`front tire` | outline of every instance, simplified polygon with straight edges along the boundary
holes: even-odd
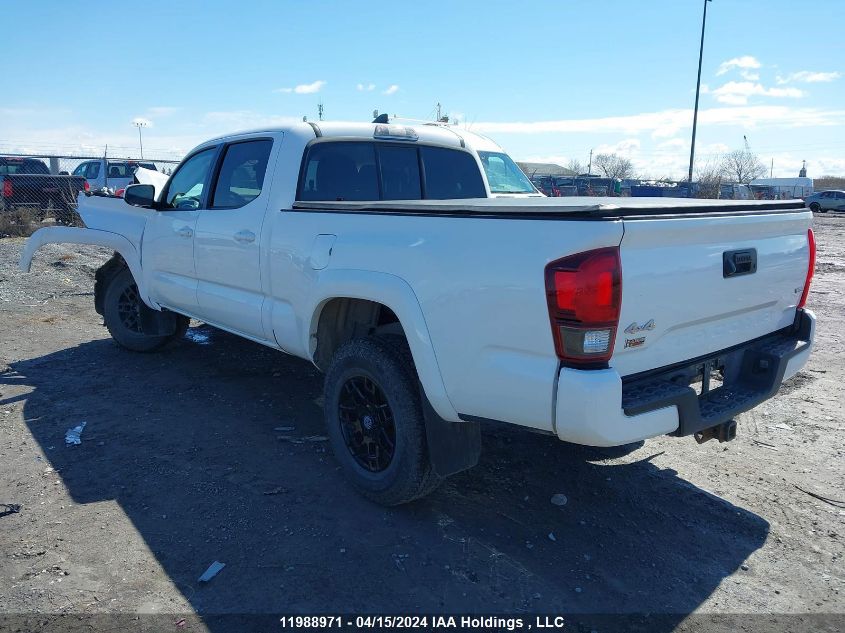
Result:
[[[180,332],[183,336],[187,325],[187,318],[180,315],[175,334],[163,335],[144,334],[141,318],[142,304],[136,283],[129,269],[125,268],[112,278],[105,292],[103,306],[103,313],[105,324],[114,340],[122,347],[137,352],[152,352],[164,346]]]
[[[819,212],[821,209],[819,204],[815,202],[814,202],[810,204],[810,208],[812,212]]]
[[[430,463],[426,441],[425,425],[416,375],[412,363],[400,348],[379,338],[354,339],[339,347],[333,357],[325,378],[325,420],[333,452],[353,486],[366,497],[382,505],[391,506],[406,503],[430,493],[440,482]]]

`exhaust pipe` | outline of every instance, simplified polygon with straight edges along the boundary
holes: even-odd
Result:
[[[716,439],[721,443],[733,440],[736,436],[737,424],[735,420],[729,420],[728,422],[705,429],[694,434],[694,438],[698,444],[702,444],[711,439]]]

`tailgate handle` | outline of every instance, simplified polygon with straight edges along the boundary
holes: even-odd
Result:
[[[727,251],[723,253],[723,277],[726,278],[756,273],[757,267],[757,254],[756,249],[742,249],[744,250]]]

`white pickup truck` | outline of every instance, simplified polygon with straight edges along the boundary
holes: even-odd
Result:
[[[190,317],[307,360],[325,372],[325,422],[335,456],[356,488],[382,504],[400,504],[429,493],[443,477],[475,465],[480,451],[480,423],[489,419],[531,427],[568,442],[599,446],[621,445],[664,434],[726,441],[735,435],[734,417],[770,397],[807,362],[816,320],[805,304],[815,263],[811,215],[800,203],[611,198],[544,198],[507,155],[488,138],[439,125],[347,124],[320,122],[230,135],[205,142],[186,157],[157,197],[151,184],[129,186],[124,199],[80,196],[79,210],[86,228],[54,227],[35,232],[24,249],[20,267],[27,271],[37,248],[51,242],[97,244],[116,251],[96,275],[95,306],[117,343],[132,350],[151,351],[184,334]]]

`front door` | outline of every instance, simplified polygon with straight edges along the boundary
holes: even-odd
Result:
[[[266,138],[255,138],[228,144],[221,152],[222,156],[207,207],[201,211],[196,229],[195,254],[197,284],[198,317],[262,341],[272,337],[271,333],[265,333],[262,324],[262,308],[264,299],[260,262],[261,236],[267,205],[272,170],[267,169],[274,141]]]
[[[194,248],[196,225],[202,209],[206,204],[208,184],[218,147],[210,147],[197,152],[182,163],[169,181],[162,195],[158,208],[146,225],[143,240],[143,272],[152,299],[163,306],[190,314],[195,314],[197,310],[197,281],[194,260]]]

